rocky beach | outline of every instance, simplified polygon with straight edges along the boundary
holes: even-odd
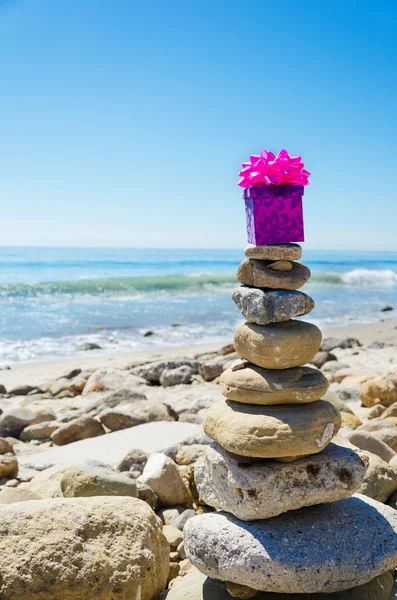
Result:
[[[274,376],[263,380],[259,371],[239,367],[244,350],[239,345],[245,334],[217,343],[170,348],[12,364],[0,369],[0,433],[1,437],[0,482],[2,569],[1,593],[4,598],[83,598],[158,598],[182,599],[251,597],[245,587],[205,579],[185,551],[184,527],[194,515],[206,515],[209,541],[217,529],[211,525],[215,508],[223,508],[243,519],[278,519],[277,514],[320,503],[314,518],[320,523],[322,502],[344,502],[353,492],[384,505],[387,516],[397,505],[397,320],[324,330],[320,348],[307,348],[307,366],[293,366],[291,376],[281,378],[274,363]],[[248,408],[267,395],[275,409],[288,399],[310,410],[320,398],[331,410],[326,418],[340,410],[340,430],[312,468],[323,470],[314,489],[307,480],[307,458],[282,463],[270,458],[269,485],[255,498],[243,490],[239,500],[235,487],[245,488],[249,471],[252,484],[264,476],[262,464],[241,470],[234,454],[227,454],[202,431],[209,408],[213,415],[225,396]],[[382,572],[373,582],[346,595],[331,590],[325,597],[384,600],[390,596],[392,575]],[[364,514],[357,531],[366,539],[371,538],[370,519]],[[248,304],[258,312],[258,302],[244,301],[237,291],[234,298],[245,314]],[[226,472],[233,473],[229,490],[214,487],[214,481],[227,477]],[[280,499],[270,480],[290,482]],[[309,437],[305,449],[286,446],[285,454],[312,452]],[[284,600],[283,593],[267,591],[257,597]],[[295,316],[306,312],[308,300],[294,305]],[[272,316],[285,312],[285,304],[272,305]],[[227,428],[221,427],[220,445],[227,445]],[[299,329],[297,336],[299,353],[304,339]],[[310,598],[299,591],[286,598]],[[302,388],[312,394],[302,403]],[[345,481],[336,475],[341,472],[349,473]],[[204,596],[197,595],[199,589],[207,590]]]

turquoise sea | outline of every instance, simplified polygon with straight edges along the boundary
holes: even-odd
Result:
[[[242,250],[193,250],[2,247],[0,251],[0,364],[85,353],[84,344],[91,343],[101,346],[99,352],[134,350],[139,348],[213,341],[230,337],[241,317],[231,298],[237,266],[244,256]],[[388,304],[397,308],[397,252],[308,251],[304,251],[303,261],[312,269],[312,279],[303,289],[314,298],[317,306],[307,319],[322,326],[342,325],[352,322],[370,322],[394,316],[394,311],[380,313],[381,309]]]

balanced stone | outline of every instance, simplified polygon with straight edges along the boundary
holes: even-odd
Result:
[[[212,444],[207,450],[206,455],[197,462],[195,468],[195,482],[200,498],[208,505],[228,511],[244,521],[270,518],[291,510],[350,497],[362,484],[366,471],[367,459],[365,454],[361,456],[353,450],[331,443],[323,452],[303,458],[292,463],[282,463],[272,460],[252,460],[251,464],[245,462],[240,464],[238,456],[232,455],[216,444]]]
[[[297,456],[315,454],[325,448],[340,428],[341,419],[339,411],[329,402],[321,400],[310,404],[294,405],[262,406],[240,403],[228,400],[224,400],[215,404],[208,410],[204,423],[204,430],[206,434],[230,452],[243,456],[270,458]]]
[[[298,291],[276,290],[270,290],[245,286],[242,285],[235,288],[232,296],[234,301],[248,322],[264,325],[274,322],[278,322],[287,321],[295,317],[307,314],[314,308],[314,301],[307,295]]]
[[[251,363],[244,363],[239,370],[228,369],[223,372],[220,378],[219,383],[222,394],[228,399],[243,403],[267,405],[302,403],[308,403],[320,399],[326,392],[329,386],[329,382],[320,370],[305,366],[279,370],[262,368]]]
[[[196,570],[184,577],[178,585],[173,586],[167,595],[167,600],[232,600],[235,598],[253,598],[256,600],[390,600],[393,584],[393,575],[388,571],[378,576],[367,583],[350,589],[334,593],[304,594],[281,594],[269,592],[256,592],[252,589],[253,595],[236,595],[235,590],[232,596],[228,590],[232,591],[230,583],[226,583],[208,577]],[[236,590],[237,584],[232,584]],[[250,590],[246,586],[244,590]],[[242,590],[242,586],[238,586]]]
[[[250,286],[264,288],[268,288],[290,290],[294,290],[298,289],[304,285],[310,277],[310,269],[304,265],[296,262],[291,262],[292,267],[289,271],[275,270],[272,266],[275,261],[267,261],[252,259],[245,259],[240,265],[237,274],[237,278],[240,283]]]
[[[302,255],[302,248],[299,244],[291,243],[286,244],[264,245],[258,245],[248,244],[244,250],[246,257],[256,259],[275,261],[280,260],[286,260],[291,261],[300,259]]]
[[[184,542],[186,554],[192,564],[209,577],[248,586],[257,590],[282,593],[330,593],[344,590],[367,583],[377,576],[395,567],[397,563],[397,511],[365,496],[355,495],[350,498],[289,512],[267,520],[248,522],[240,520],[227,513],[209,513],[194,517],[187,522],[184,531]]]
[[[292,320],[286,322],[276,323],[263,326],[246,322],[239,325],[236,330],[234,337],[235,350],[240,356],[257,365],[269,369],[285,369],[302,365],[311,361],[317,352],[321,343],[322,337],[321,331],[314,325],[303,321]]]

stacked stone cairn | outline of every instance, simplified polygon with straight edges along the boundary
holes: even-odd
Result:
[[[308,295],[298,291],[310,277],[310,269],[298,262],[302,251],[298,243],[262,246],[249,245],[245,250],[246,258],[238,269],[239,286],[233,291],[233,298],[246,320],[237,327],[234,340],[235,348],[241,359],[221,375],[220,386],[225,399],[210,408],[205,419],[204,430],[214,441],[196,466],[195,479],[199,496],[203,502],[217,510],[191,518],[185,526],[185,550],[190,561],[209,579],[196,584],[202,587],[216,585],[218,593],[207,597],[272,598],[373,598],[384,600],[390,597],[392,578],[389,571],[397,565],[397,511],[356,493],[364,479],[367,463],[367,457],[347,444],[331,442],[341,426],[340,413],[331,402],[321,399],[327,390],[328,382],[320,370],[305,365],[313,359],[321,343],[321,332],[314,324],[294,318],[310,313],[315,304]],[[190,591],[185,598],[207,598],[204,592],[198,595]],[[377,595],[365,595],[371,585],[376,587]],[[224,585],[224,596],[219,591],[219,585]]]

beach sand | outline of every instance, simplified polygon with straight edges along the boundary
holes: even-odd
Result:
[[[111,354],[102,354],[94,352],[72,357],[10,364],[8,369],[0,369],[0,383],[8,389],[21,385],[38,385],[48,380],[53,380],[66,374],[75,368],[86,369],[92,369],[106,367],[125,368],[156,360],[176,358],[192,358],[208,352],[216,352],[224,345],[231,343],[232,339],[225,339],[218,342],[184,346],[149,349],[143,349],[130,352],[122,352]],[[373,373],[386,374],[391,364],[397,363],[397,319],[385,319],[373,324],[353,324],[346,326],[323,329],[323,338],[334,337],[339,339],[356,338],[363,344],[363,348],[342,350],[338,349],[333,351],[342,362],[345,358],[354,370],[360,373]],[[385,344],[384,348],[367,348],[376,342],[380,345]]]

